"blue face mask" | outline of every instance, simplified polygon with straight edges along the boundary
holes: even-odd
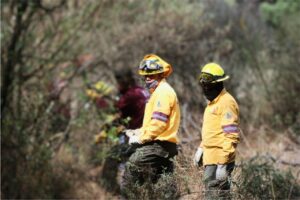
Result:
[[[159,82],[156,80],[153,81],[148,83],[146,83],[146,88],[148,89],[152,89],[156,88]]]

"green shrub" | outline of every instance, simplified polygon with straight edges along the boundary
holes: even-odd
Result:
[[[295,178],[291,172],[285,172],[277,170],[274,166],[274,162],[269,159],[265,157],[255,157],[242,163],[240,167],[240,172],[237,179],[237,190],[236,192],[238,197],[242,199],[290,199],[299,198],[300,194],[300,187],[297,183]]]
[[[142,200],[151,199],[178,199],[179,197],[179,192],[177,188],[176,176],[172,174],[163,174],[156,184],[151,183],[151,181],[147,181],[141,186],[139,186],[135,184],[133,184],[129,186],[129,190],[125,191],[128,198],[129,199],[144,199]]]

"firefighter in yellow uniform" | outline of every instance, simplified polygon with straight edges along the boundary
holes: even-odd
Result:
[[[223,82],[230,78],[224,72],[221,66],[215,63],[208,63],[203,67],[199,76],[199,81],[205,96],[208,100],[208,104],[204,112],[202,131],[202,140],[194,156],[194,164],[198,166],[203,164],[204,168],[204,182],[206,190],[205,194],[208,198],[229,197],[230,181],[230,177],[235,165],[235,157],[237,144],[239,143],[239,110],[238,105],[234,98],[228,93],[224,87]]]
[[[180,122],[180,112],[179,103],[175,91],[167,82],[165,78],[171,74],[172,70],[172,66],[158,56],[153,54],[149,54],[144,57],[139,66],[139,73],[144,79],[146,87],[150,92],[151,95],[149,100],[146,105],[143,121],[143,125],[140,129],[130,130],[126,130],[126,134],[129,138],[129,143],[133,145],[137,145],[137,149],[130,157],[126,165],[124,179],[126,182],[124,186],[125,188],[128,183],[134,184],[139,183],[141,186],[147,179],[155,183],[162,173],[173,173],[173,163],[172,159],[177,153],[177,144],[180,142],[177,135]]]

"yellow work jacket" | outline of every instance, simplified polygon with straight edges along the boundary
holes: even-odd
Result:
[[[202,135],[202,141],[200,145],[203,149],[203,165],[220,164],[227,164],[233,162],[235,159],[235,155],[236,147],[239,141],[239,110],[238,105],[233,97],[224,89],[223,89],[219,95],[211,102],[209,102],[205,110],[203,118]]]
[[[175,92],[171,86],[167,83],[165,79],[160,81],[157,87],[151,95],[149,100],[146,105],[145,110],[141,132],[142,133],[140,137],[142,143],[157,140],[164,141],[168,141],[174,143],[178,143],[179,141],[177,134],[180,122],[180,112],[179,103]]]

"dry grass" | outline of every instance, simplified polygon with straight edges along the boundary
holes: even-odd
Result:
[[[67,177],[69,177],[70,187],[67,191],[63,192],[61,196],[67,198],[96,199],[118,199],[121,197],[106,191],[101,185],[100,175],[102,168],[102,157],[96,162],[91,160],[95,156],[109,147],[108,143],[105,147],[91,145],[93,136],[97,129],[92,130],[88,134],[82,129],[74,129],[76,130],[70,139],[70,143],[61,146],[53,161],[55,168],[60,171],[59,174],[63,174]],[[233,179],[235,183],[241,184],[242,170],[242,162],[246,167],[251,158],[259,156],[266,157],[271,160],[269,168],[273,170],[276,177],[285,177],[284,174],[290,170],[296,182],[300,183],[299,171],[299,167],[288,164],[299,162],[298,157],[299,145],[286,134],[279,134],[270,128],[266,127],[260,127],[259,129],[252,127],[240,127],[244,130],[241,136],[241,142],[238,147],[237,162],[237,168],[234,172]],[[172,182],[176,184],[176,192],[173,193],[173,198],[186,200],[195,199],[202,199],[202,179],[203,169],[192,166],[192,159],[200,140],[199,130],[194,124],[202,125],[195,121],[202,119],[201,114],[194,113],[185,119],[185,128],[181,127],[180,136],[182,141],[180,153],[175,160],[176,166],[174,176],[166,177],[157,186],[145,186],[145,188],[140,188],[139,195],[142,199],[148,199],[154,196],[145,189],[152,191],[160,199],[169,197],[160,189]],[[242,198],[246,194],[242,194],[238,187],[234,185],[233,194],[236,200]],[[261,170],[253,167],[248,169]],[[259,138],[255,137],[260,134]],[[275,162],[271,161],[275,158]]]

